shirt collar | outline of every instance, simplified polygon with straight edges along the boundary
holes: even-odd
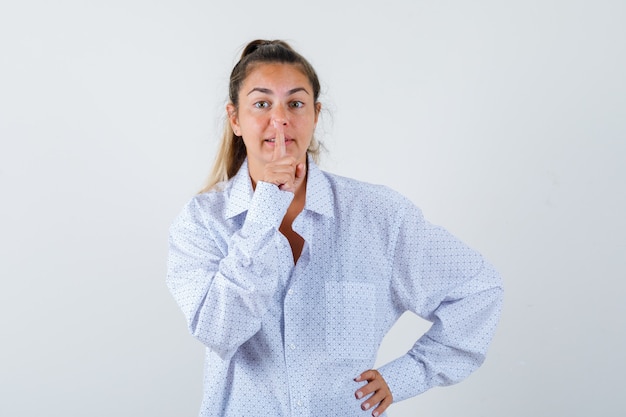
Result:
[[[325,173],[321,170],[317,166],[310,155],[308,157],[308,171],[306,197],[304,209],[329,217],[334,217],[333,196],[333,191],[330,183]]]
[[[309,154],[308,159],[308,170],[306,200],[304,210],[308,210],[329,217],[334,217],[333,202],[333,192],[329,181],[324,173],[315,163]],[[230,181],[230,187],[227,186],[228,200],[226,208],[226,218],[232,218],[248,210],[253,194],[252,183],[249,174],[247,160],[246,159],[237,173]]]
[[[228,197],[226,209],[226,218],[232,218],[248,210],[253,193],[252,185],[248,170],[247,159],[246,159],[235,176],[230,181],[230,186],[226,186]]]

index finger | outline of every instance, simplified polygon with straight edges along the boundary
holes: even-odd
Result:
[[[283,124],[275,120],[273,123],[276,130],[276,133],[274,147],[273,160],[280,159],[286,155],[286,149],[284,131]]]

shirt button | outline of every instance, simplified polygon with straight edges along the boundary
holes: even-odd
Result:
[[[302,403],[299,399],[296,404],[298,405],[296,406],[302,406]]]
[[[289,347],[293,350],[297,349],[296,348],[295,344],[290,344]]]
[[[287,291],[288,295],[292,295],[294,292],[294,290],[292,289],[290,289]]]

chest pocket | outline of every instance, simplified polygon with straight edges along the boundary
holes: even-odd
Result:
[[[327,281],[325,285],[326,309],[326,345],[327,351],[331,358],[352,359],[368,359],[375,356],[378,348],[378,344],[376,316],[376,285],[355,281]]]

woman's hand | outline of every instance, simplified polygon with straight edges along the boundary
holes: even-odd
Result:
[[[355,382],[368,381],[368,383],[356,391],[355,395],[357,399],[361,399],[371,394],[373,394],[360,405],[363,410],[368,410],[376,406],[372,413],[372,416],[376,417],[382,414],[389,406],[393,401],[393,397],[389,388],[386,382],[380,373],[376,370],[367,370],[357,377],[355,378]]]
[[[306,163],[298,163],[294,157],[288,155],[286,151],[285,137],[282,123],[275,122],[276,134],[274,145],[274,149],[272,161],[265,166],[262,181],[276,184],[281,190],[286,191],[295,192],[304,179],[306,172]]]

